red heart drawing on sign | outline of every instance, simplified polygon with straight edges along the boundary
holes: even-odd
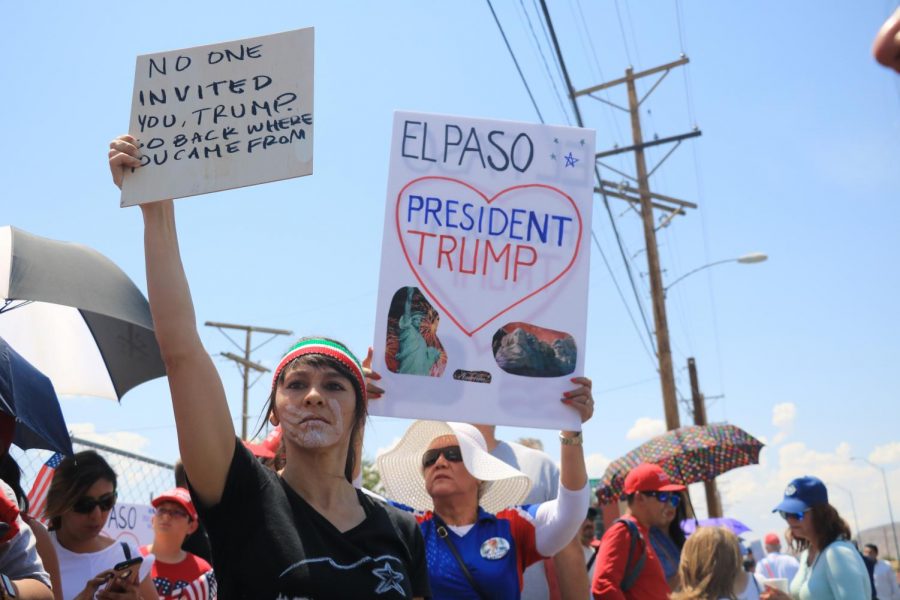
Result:
[[[398,193],[395,211],[396,230],[402,251],[410,268],[423,291],[430,297],[461,331],[470,337],[500,316],[529,299],[543,292],[562,279],[573,266],[577,258],[581,243],[583,227],[580,211],[571,197],[558,189],[544,184],[528,184],[509,187],[490,197],[466,182],[448,177],[426,176],[410,181]],[[441,182],[445,185],[462,186],[459,190],[465,197],[479,201],[487,205],[512,201],[521,195],[523,190],[538,189],[558,200],[573,216],[572,221],[577,225],[577,236],[570,250],[571,256],[566,256],[560,268],[545,273],[545,279],[528,286],[523,286],[521,295],[512,294],[505,292],[506,300],[498,306],[492,306],[489,296],[490,292],[479,291],[478,303],[481,310],[488,309],[487,317],[475,317],[480,321],[470,325],[460,310],[450,310],[450,298],[442,296],[453,292],[447,292],[438,284],[428,270],[422,268],[411,258],[401,223],[401,206],[404,196],[412,186],[428,180]],[[417,255],[418,261],[422,262],[422,237]],[[540,254],[535,255],[535,265]]]

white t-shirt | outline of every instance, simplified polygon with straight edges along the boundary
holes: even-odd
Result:
[[[757,563],[755,571],[758,576],[769,579],[783,578],[787,579],[790,584],[799,569],[799,563],[797,559],[790,555],[778,552],[772,552]]]
[[[559,491],[559,469],[547,453],[512,442],[498,441],[498,444],[490,454],[524,473],[532,482],[532,489],[523,504],[533,504],[545,502],[555,499]],[[523,577],[522,600],[544,600],[550,596],[543,561],[539,561],[526,568]]]
[[[91,579],[103,571],[111,569],[117,564],[127,559],[121,543],[117,541],[100,551],[87,553],[76,553],[69,550],[60,545],[54,532],[50,532],[51,538],[59,560],[63,600],[72,600],[83,590],[87,581]],[[140,569],[139,578],[142,582],[151,572],[153,561],[152,555],[144,558]],[[139,548],[125,541],[129,548],[131,557],[137,557],[141,556]]]
[[[874,583],[878,600],[900,600],[900,587],[897,582],[896,574],[890,564],[883,560],[878,560],[875,565],[874,570]]]

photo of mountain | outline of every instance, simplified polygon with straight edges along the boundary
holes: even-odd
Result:
[[[533,377],[556,377],[568,375],[574,371],[577,360],[577,348],[571,334],[543,328],[528,323],[514,322],[506,325],[496,332],[492,342],[493,354],[498,366],[506,372],[512,374]]]

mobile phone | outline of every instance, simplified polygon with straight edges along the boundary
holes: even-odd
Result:
[[[114,578],[120,580],[125,580],[136,581],[137,578],[132,575],[137,572],[140,565],[143,561],[143,557],[138,556],[131,559],[126,560],[116,564],[113,568],[114,574]]]

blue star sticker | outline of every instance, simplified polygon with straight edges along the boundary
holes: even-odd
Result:
[[[394,590],[405,596],[405,592],[400,584],[404,579],[404,575],[397,571],[393,570],[389,563],[385,562],[383,566],[379,568],[373,569],[372,573],[380,579],[375,591],[378,595]]]
[[[565,167],[574,167],[575,165],[579,160],[573,156],[572,152],[570,151],[568,155],[564,156],[564,157],[566,161]]]

